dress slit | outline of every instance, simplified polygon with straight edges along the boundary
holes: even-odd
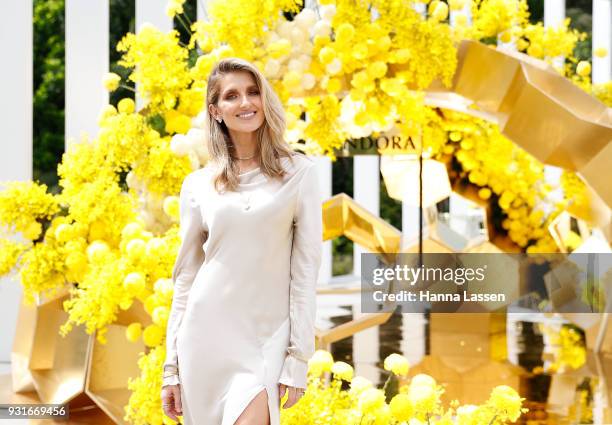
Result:
[[[228,412],[230,421],[226,421],[225,416],[223,421],[223,425],[234,425],[238,419],[244,412],[254,399],[258,396],[265,390],[267,397],[267,404],[269,419],[269,423],[271,423],[272,413],[270,405],[271,398],[266,386],[260,385],[257,389],[257,391],[247,397],[244,403],[241,404],[240,409],[236,412]]]

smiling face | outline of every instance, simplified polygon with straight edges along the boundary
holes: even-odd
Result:
[[[213,119],[221,118],[231,133],[251,133],[257,130],[264,123],[264,115],[261,94],[254,78],[250,72],[231,72],[222,77],[220,83],[220,95],[218,99],[217,105],[210,105],[209,109]]]

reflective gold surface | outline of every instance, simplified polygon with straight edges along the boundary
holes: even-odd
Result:
[[[316,337],[316,345],[318,349],[329,349],[330,344],[356,334],[361,331],[371,328],[386,322],[388,320],[392,313],[369,313],[328,330],[316,330],[315,339]]]
[[[332,197],[323,204],[323,240],[329,240],[337,237],[344,236],[363,247],[370,252],[379,254],[388,260],[392,260],[394,256],[399,250],[401,238],[401,232],[381,218],[376,216],[357,203],[347,195],[342,193]]]
[[[64,337],[59,336],[59,327],[66,321],[68,316],[61,305],[69,296],[65,293],[52,299],[41,302],[37,308],[34,336],[29,366],[37,393],[42,402],[63,404],[70,402],[73,407],[93,404],[86,398],[78,396],[83,394],[93,337],[86,334],[82,326],[76,327]]]
[[[10,403],[25,402],[68,404],[71,412],[77,417],[68,423],[124,423],[124,406],[128,403],[131,392],[127,388],[128,377],[136,378],[140,373],[137,362],[140,354],[146,350],[142,341],[133,344],[127,340],[125,334],[128,324],[138,321],[146,325],[152,322],[140,301],[136,300],[129,310],[119,312],[117,323],[109,326],[106,345],[98,342],[94,335],[88,336],[82,327],[76,327],[64,337],[59,336],[59,327],[67,320],[67,314],[63,311],[62,303],[69,296],[67,287],[56,296],[48,298],[42,297],[36,307],[21,306],[12,356],[12,379],[7,379],[7,384],[15,390],[3,396]],[[27,381],[28,373],[33,377],[30,390],[22,383]],[[23,395],[20,399],[16,390],[20,390]]]
[[[26,305],[22,302],[20,302],[16,325],[15,334],[11,355],[12,388],[15,393],[34,391],[34,387],[32,377],[29,368],[29,362],[32,351],[34,336],[36,316],[36,306],[30,306]]]
[[[138,363],[139,353],[146,351],[141,339],[136,343],[129,342],[125,335],[127,326],[117,325],[110,325],[107,334],[107,344],[102,344],[94,340],[85,393],[117,424],[127,424],[123,419],[124,414],[124,406],[128,404],[131,393],[127,387],[128,378],[137,378],[140,374]]]
[[[612,111],[599,100],[588,94],[560,75],[544,62],[513,51],[490,47],[475,41],[463,40],[458,48],[458,64],[451,89],[445,89],[436,84],[430,87],[426,102],[433,106],[445,107],[496,122],[504,135],[544,163],[579,172],[606,205],[594,201],[589,212],[587,206],[582,206],[583,218],[591,216],[601,226],[609,226],[612,201],[612,186],[608,184],[609,166],[612,161]]]

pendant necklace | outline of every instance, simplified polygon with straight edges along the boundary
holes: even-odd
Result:
[[[244,208],[245,211],[248,211],[250,208],[251,207],[250,202],[251,195],[250,193],[245,195],[244,193],[241,193],[241,196],[245,205]]]

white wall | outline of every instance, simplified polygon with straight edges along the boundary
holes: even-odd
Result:
[[[96,137],[98,131],[97,120],[101,109],[108,104],[108,94],[103,85],[103,78],[109,69],[109,0],[65,0],[65,53],[66,57],[65,70],[65,128],[66,144],[68,145],[72,138],[79,140],[82,133],[86,133],[92,138]]]
[[[32,137],[33,57],[32,0],[0,1],[0,14],[6,18],[0,28],[0,48],[4,58],[10,58],[9,63],[2,67],[2,74],[0,80],[0,114],[3,134],[0,144],[0,182],[13,180],[26,181],[32,179]],[[0,324],[0,362],[9,362],[15,331],[18,308],[22,292],[20,283],[17,278],[0,278]]]

